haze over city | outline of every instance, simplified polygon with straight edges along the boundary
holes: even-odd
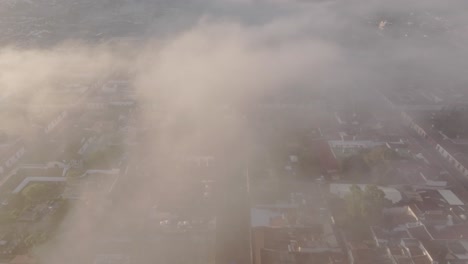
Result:
[[[329,263],[460,264],[468,262],[468,205],[468,108],[467,63],[468,3],[464,1],[295,0],[0,0],[0,235],[0,263],[96,263],[152,263],[287,264]]]

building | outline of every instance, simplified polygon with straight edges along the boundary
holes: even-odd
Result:
[[[348,242],[346,244],[347,250],[348,264],[373,264],[377,263],[388,264],[392,264],[393,262],[390,256],[385,248],[373,247],[364,243],[356,243]]]
[[[453,141],[449,139],[445,139],[438,142],[435,147],[438,152],[457,170],[466,177],[468,177],[468,147],[463,144],[457,144]]]
[[[407,263],[410,264],[431,264],[435,263],[431,255],[420,241],[416,239],[408,238],[403,238],[398,245],[392,246],[387,248],[387,251],[391,257],[396,263],[401,264]]]
[[[443,157],[457,170],[466,177],[468,177],[468,148],[466,145],[466,140],[452,139],[445,135],[441,132],[434,129],[434,125],[426,120],[421,119],[417,119],[413,116],[424,115],[424,114],[429,115],[433,112],[419,113],[411,113],[402,111],[401,115],[406,124],[412,129],[421,137],[427,140],[438,152]]]
[[[257,205],[251,209],[251,248],[252,260],[254,264],[295,263],[299,264],[304,263],[345,263],[346,256],[337,239],[330,214],[326,208],[319,208],[315,205],[310,205],[307,197],[299,194],[295,194],[293,199],[289,202],[264,205]]]
[[[345,263],[345,256],[340,247],[332,247],[324,241],[322,231],[320,226],[314,227],[306,227],[302,228],[298,227],[263,227],[254,229],[252,233],[253,239],[252,243],[253,253],[253,263],[271,264],[276,263],[324,263]]]

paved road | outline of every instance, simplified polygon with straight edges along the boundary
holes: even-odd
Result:
[[[216,252],[216,264],[245,264],[250,263],[250,208],[245,177],[240,169],[238,175],[233,175],[233,173],[227,173],[224,179],[218,185],[219,190],[218,194],[217,217]]]
[[[448,180],[450,187],[457,190],[460,193],[462,193],[468,197],[468,179],[465,177],[458,171],[449,164],[437,151],[434,147],[425,140],[420,137],[414,132],[409,129],[411,128],[403,128],[402,131],[410,140],[410,147],[419,152],[432,164],[448,172],[449,176]]]
[[[409,128],[404,122],[401,117],[401,109],[396,109],[385,99],[385,95],[380,91],[376,90],[376,99],[380,99],[382,106],[386,105],[390,113],[388,114],[393,114],[395,119],[400,120],[401,126],[399,129],[401,135],[405,136],[411,141],[409,143],[413,150],[419,151],[429,162],[438,167],[448,172],[449,174],[449,181],[459,189],[466,193],[468,189],[468,179],[464,176],[447,162],[428,141],[422,138],[414,131]]]

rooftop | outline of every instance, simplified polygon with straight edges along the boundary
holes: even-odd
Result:
[[[348,243],[348,247],[349,251],[352,256],[354,263],[365,264],[373,264],[377,263],[388,264],[392,262],[387,252],[384,248],[374,248],[367,246],[369,245],[361,244]]]
[[[415,210],[415,211],[423,213],[428,212],[443,212],[447,213],[454,208],[459,206],[464,207],[464,203],[461,201],[460,197],[456,191],[451,189],[438,189],[440,190],[429,189],[417,189],[414,194],[415,199],[413,199],[411,203]]]
[[[436,228],[431,228],[431,232],[432,236],[436,239],[450,240],[463,239],[468,238],[468,224],[464,223],[464,224],[453,225],[451,226],[447,226],[439,230],[435,229]]]
[[[412,237],[417,239],[421,241],[428,241],[433,239],[432,235],[430,234],[425,225],[415,225],[413,226],[409,226],[408,225],[407,230],[411,236]]]
[[[383,246],[389,244],[398,244],[401,240],[402,239],[407,238],[411,238],[411,237],[410,233],[406,230],[395,230],[389,231],[382,228],[381,227],[373,226],[371,229],[374,239],[376,240],[377,246]]]
[[[384,218],[386,222],[389,226],[394,227],[402,225],[405,225],[409,223],[414,223],[418,222],[418,221],[417,217],[409,206],[403,206],[405,207],[401,207],[385,208],[383,211]]]
[[[446,200],[449,205],[464,205],[464,203],[450,190],[438,190],[439,194]]]

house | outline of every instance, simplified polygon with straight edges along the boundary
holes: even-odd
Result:
[[[421,127],[418,123],[416,123],[412,116],[408,113],[402,110],[401,115],[403,119],[409,126],[412,129],[420,136],[427,139],[428,137],[428,135],[425,128]]]
[[[392,264],[393,262],[385,248],[373,247],[363,243],[355,242],[347,242],[346,245],[347,249],[348,261],[349,264],[373,264],[377,263],[388,264]]]
[[[468,264],[468,260],[454,260],[448,259],[447,262],[447,264]]]
[[[316,263],[321,263],[325,264],[332,263],[345,263],[346,258],[341,248],[337,246],[331,246],[323,239],[324,235],[321,227],[318,225],[314,227],[263,227],[252,229],[252,243],[253,264],[260,264],[285,263],[296,263],[300,264],[310,263],[312,260]]]
[[[312,261],[315,263],[345,263],[346,256],[337,239],[330,214],[326,208],[318,208],[315,204],[317,197],[309,197],[301,193],[292,193],[290,201],[271,204],[256,205],[251,210],[251,246],[253,264],[285,263],[309,263]]]
[[[400,244],[387,248],[387,251],[391,257],[392,260],[399,264],[401,263],[416,264],[433,264],[434,262],[432,257],[424,246],[419,240],[410,238],[406,238],[401,240]]]
[[[442,240],[455,240],[464,239],[468,238],[468,223],[461,223],[463,224],[452,225],[448,225],[443,227],[436,228],[432,228],[430,229],[431,235],[435,238],[433,239]]]
[[[407,225],[406,229],[412,238],[414,238],[424,242],[426,241],[430,241],[434,239],[430,232],[427,229],[425,225],[420,223],[416,223],[416,224]]]
[[[456,144],[449,139],[445,139],[438,142],[438,143],[435,147],[438,152],[457,170],[466,177],[468,177],[468,148],[464,145],[460,144]]]
[[[397,227],[406,225],[409,223],[416,223],[418,222],[418,218],[417,216],[411,208],[412,207],[406,206],[401,206],[403,207],[399,207],[383,208],[382,212],[386,226],[391,227]]]
[[[430,188],[435,189],[442,188],[447,186],[447,174],[438,167],[431,164],[428,164],[424,161],[416,158],[404,159],[390,160],[388,161],[389,167],[382,180],[383,181],[388,184],[397,185],[406,184],[420,188]]]
[[[417,217],[419,221],[429,226],[435,226],[442,227],[448,225],[454,225],[466,222],[467,218],[465,214],[467,207],[458,195],[458,192],[453,190],[443,189],[434,190],[432,189],[419,189],[411,196],[413,197],[409,203],[409,205]]]
[[[461,240],[449,241],[447,244],[448,253],[447,254],[446,259],[452,261],[456,260],[461,261],[468,261],[468,240],[463,239]]]
[[[412,129],[420,136],[428,141],[438,152],[443,157],[457,170],[466,177],[468,177],[468,148],[464,142],[457,139],[452,139],[445,135],[441,132],[434,129],[434,125],[429,123],[424,120],[417,120],[412,116],[418,114],[412,113],[408,113],[404,111],[401,114],[403,119],[409,126]]]
[[[409,232],[405,229],[397,230],[398,229],[391,230],[387,230],[383,228],[375,226],[374,225],[371,229],[372,235],[377,247],[385,247],[391,244],[400,243],[398,242],[402,240],[400,239],[411,238],[411,236]]]

